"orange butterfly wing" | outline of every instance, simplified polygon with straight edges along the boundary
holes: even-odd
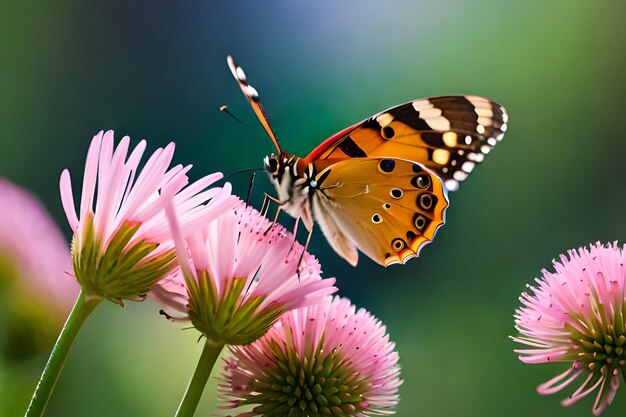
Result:
[[[311,195],[312,211],[325,236],[335,251],[352,265],[356,265],[358,258],[357,248],[378,263],[386,266],[396,263],[403,263],[419,254],[420,249],[433,239],[438,229],[445,221],[445,210],[448,205],[447,194],[442,182],[432,171],[412,161],[394,158],[359,158],[335,162],[315,177],[320,189]]]
[[[301,161],[301,167],[313,162],[319,171],[339,161],[353,158],[370,157],[384,157],[399,158],[422,163],[443,180],[448,190],[455,191],[458,185],[502,138],[507,127],[508,116],[504,108],[494,101],[478,96],[445,96],[416,100],[388,109],[342,131],[326,140]]]

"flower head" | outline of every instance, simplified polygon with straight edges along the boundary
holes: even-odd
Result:
[[[568,256],[561,255],[560,262],[553,261],[554,273],[543,270],[543,278],[535,280],[537,285],[529,287],[529,293],[523,293],[520,299],[522,307],[518,308],[515,315],[516,328],[521,335],[512,339],[528,347],[515,350],[521,355],[520,360],[526,363],[566,362],[572,364],[566,371],[538,387],[539,394],[550,394],[558,392],[576,381],[581,381],[579,387],[561,403],[567,407],[585,396],[597,390],[592,412],[597,416],[611,403],[620,384],[620,378],[626,368],[626,325],[624,321],[626,316],[625,291],[626,277],[624,248],[615,243],[604,246],[598,243],[587,248],[568,251]]]
[[[163,305],[167,314],[174,319],[190,320],[194,326],[211,341],[222,344],[246,344],[262,336],[285,311],[315,303],[336,290],[333,279],[321,279],[319,262],[307,253],[303,254],[303,249],[281,225],[274,225],[258,212],[240,202],[238,206],[228,210],[219,217],[190,235],[185,242],[177,231],[177,220],[172,208],[168,209],[174,234],[181,271],[156,285],[151,295]],[[297,267],[301,254],[303,259],[298,272]]]
[[[399,376],[398,356],[384,326],[365,309],[357,309],[346,299],[326,297],[319,304],[286,313],[270,330],[264,337],[249,345],[229,347],[231,356],[227,358],[219,389],[221,399],[229,403],[227,408],[252,407],[252,411],[240,413],[240,417],[264,416],[268,417],[291,416],[356,416],[391,415],[398,401],[398,389],[402,382]]]
[[[79,289],[75,281],[65,273],[70,268],[70,257],[68,248],[62,233],[36,197],[7,180],[0,178],[0,206],[2,210],[0,222],[0,351],[7,357],[17,359],[27,357],[42,350],[49,349],[75,299]]]
[[[219,214],[225,205],[231,202],[229,184],[221,188],[204,189],[222,177],[220,173],[209,175],[186,187],[188,180],[187,173],[191,167],[178,165],[170,168],[174,150],[174,143],[156,150],[139,171],[139,164],[147,144],[143,140],[129,153],[129,136],[123,137],[118,146],[114,149],[113,131],[98,133],[91,142],[86,161],[79,215],[75,211],[69,172],[63,170],[60,183],[62,202],[69,222],[74,234],[72,253],[74,272],[78,281],[87,295],[103,297],[120,304],[125,299],[142,299],[154,283],[171,273],[177,266],[174,247],[163,209],[163,202],[172,198],[180,214],[182,231],[187,232],[206,220]]]

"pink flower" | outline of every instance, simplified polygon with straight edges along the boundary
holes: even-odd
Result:
[[[190,235],[185,242],[178,230],[178,223],[172,207],[167,209],[172,225],[181,271],[158,283],[152,291],[152,297],[162,304],[170,318],[189,321],[210,340],[217,344],[246,344],[262,336],[285,311],[317,303],[325,296],[336,291],[333,279],[321,279],[319,262],[312,256],[304,252],[299,274],[296,268],[303,249],[281,225],[274,225],[254,209],[240,202],[236,208],[230,208],[219,217]]]
[[[74,235],[72,254],[75,275],[87,295],[103,297],[120,304],[125,299],[142,299],[154,283],[171,273],[177,266],[174,247],[163,208],[163,201],[173,199],[181,218],[181,229],[186,233],[219,214],[232,200],[229,183],[222,188],[203,190],[221,178],[221,173],[209,175],[184,188],[188,183],[187,173],[191,167],[179,165],[170,168],[174,150],[174,144],[155,150],[140,171],[139,164],[147,144],[143,140],[128,155],[130,138],[125,135],[115,149],[112,131],[98,133],[92,140],[86,160],[79,214],[76,214],[69,171],[62,172],[60,184],[63,206]]]
[[[66,274],[70,266],[70,256],[67,244],[61,232],[38,199],[34,195],[4,179],[0,178],[0,283],[0,342],[0,348],[7,357],[24,357],[49,348],[75,300],[79,290],[78,284]]]
[[[561,404],[568,406],[597,390],[592,410],[595,415],[600,414],[612,401],[620,384],[620,376],[624,371],[626,364],[625,285],[624,250],[615,243],[604,246],[598,243],[589,247],[568,251],[568,257],[561,255],[560,262],[553,261],[555,273],[543,270],[543,279],[535,279],[537,286],[529,286],[530,293],[523,293],[520,299],[522,306],[516,310],[515,320],[520,336],[512,339],[528,347],[516,350],[522,362],[529,363],[566,362],[572,364],[566,371],[538,387],[538,392],[543,395],[556,393],[578,380],[581,385]]]
[[[0,219],[0,257],[11,263],[23,289],[53,304],[60,305],[64,313],[68,312],[75,300],[79,289],[74,280],[65,273],[70,268],[70,256],[67,244],[59,228],[50,217],[41,203],[34,195],[4,179],[0,178],[0,205],[2,212]]]
[[[249,345],[229,347],[230,355],[226,360],[221,382],[218,387],[221,400],[229,403],[225,408],[252,407],[252,411],[239,413],[240,417],[264,416],[268,417],[333,415],[338,416],[356,416],[391,415],[398,401],[398,389],[402,382],[399,376],[398,356],[384,326],[365,309],[357,309],[346,299],[326,297],[320,304],[287,313],[270,330],[264,337]]]

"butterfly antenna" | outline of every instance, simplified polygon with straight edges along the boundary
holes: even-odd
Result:
[[[256,173],[257,172],[253,172],[250,179],[247,195],[246,200],[245,200],[247,205],[249,205],[249,203],[251,196],[255,179]]]
[[[221,106],[220,106],[219,110],[225,113],[231,117],[239,123],[244,126],[250,130],[256,135],[262,138],[266,143],[272,147],[274,147],[274,146],[265,135],[260,134],[260,133],[248,124],[235,115],[229,110],[227,105],[223,105]]]
[[[222,180],[226,180],[231,177],[237,174],[248,172],[258,172],[263,171],[266,169],[263,167],[259,167],[257,168],[249,168],[237,170],[231,172],[225,175],[222,179]],[[254,180],[250,181],[253,182],[253,181]]]

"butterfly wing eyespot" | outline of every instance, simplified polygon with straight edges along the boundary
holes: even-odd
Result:
[[[445,211],[448,205],[447,195],[441,179],[426,167],[415,162],[394,158],[360,158],[334,163],[318,174],[318,178],[325,174],[324,181],[320,183],[320,191],[312,196],[313,214],[332,247],[349,262],[356,264],[356,247],[377,263],[387,266],[396,263],[403,263],[418,255],[422,247],[433,239],[438,229],[445,221]]]
[[[416,188],[419,189],[427,189],[430,185],[431,184],[430,175],[424,174],[426,173],[420,173],[422,174],[415,175],[411,180],[411,185]]]
[[[433,171],[445,184],[447,189],[451,191],[458,189],[459,183],[463,181],[503,137],[507,129],[508,117],[504,108],[494,101],[478,96],[448,96],[419,99],[386,110],[329,138],[303,159],[308,163],[324,160],[336,161],[360,157],[391,157],[414,161],[422,164]]]

